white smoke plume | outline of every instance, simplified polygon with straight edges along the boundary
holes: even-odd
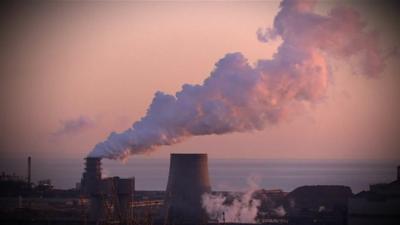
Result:
[[[378,36],[376,32],[366,30],[366,24],[362,21],[358,12],[350,8],[342,7],[333,8],[327,15],[320,15],[313,12],[315,1],[285,0],[281,4],[280,10],[275,18],[273,28],[257,30],[257,35],[260,41],[267,42],[272,39],[280,37],[283,41],[271,59],[259,59],[255,65],[249,64],[248,60],[240,53],[231,53],[227,54],[215,64],[215,68],[207,79],[200,85],[184,84],[181,90],[174,95],[157,92],[145,116],[133,124],[131,128],[121,133],[111,133],[107,140],[96,145],[89,156],[122,159],[132,154],[138,154],[148,152],[164,145],[171,145],[182,141],[192,136],[216,134],[225,134],[233,132],[243,132],[263,129],[269,125],[277,123],[284,119],[299,105],[319,103],[325,98],[331,75],[328,59],[333,58],[349,61],[349,57],[359,59],[351,65],[366,77],[378,77],[384,67],[384,58],[378,46]]]
[[[202,196],[202,204],[207,213],[211,219],[215,219],[219,222],[229,222],[236,223],[234,222],[249,223],[255,223],[255,221],[261,201],[253,198],[253,193],[257,190],[257,186],[251,178],[249,181],[249,189],[242,195],[235,198],[231,204],[226,204],[227,197],[220,195],[215,195],[207,193]]]

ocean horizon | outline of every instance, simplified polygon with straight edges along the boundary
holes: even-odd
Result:
[[[217,159],[209,158],[209,172],[212,189],[220,191],[244,191],[250,187],[249,180],[255,177],[256,183],[259,188],[270,189],[281,189],[288,192],[293,190],[297,187],[307,185],[342,185],[349,186],[355,194],[363,190],[368,190],[370,184],[390,182],[397,178],[398,161],[380,160],[331,160],[299,159]],[[112,160],[102,160],[102,171],[103,177],[115,176],[124,177],[135,177],[136,190],[165,190],[167,184],[169,168],[169,158],[136,158],[132,157],[124,163]],[[84,160],[80,158],[53,159],[33,158],[32,163],[32,182],[45,179],[50,179],[55,188],[65,189],[74,188],[76,183],[80,181],[84,167]],[[0,171],[9,174],[14,173],[19,176],[26,177],[27,169],[26,158],[0,158]]]

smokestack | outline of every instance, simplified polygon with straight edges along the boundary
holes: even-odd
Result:
[[[31,157],[29,156],[27,160],[28,165],[28,169],[27,173],[28,171],[27,177],[28,187],[31,188]]]
[[[90,202],[89,217],[90,220],[97,220],[95,221],[101,220],[105,218],[105,212],[103,199],[101,195],[102,194],[101,183],[101,158],[89,157],[85,159],[85,172],[83,173],[82,184],[82,190],[84,194],[90,198]]]
[[[132,202],[132,197],[134,190],[134,178],[129,178],[123,179],[119,178],[117,183],[117,187],[118,201],[119,205],[118,208],[120,216],[122,221],[120,222],[127,223],[132,217],[132,208],[130,203]]]
[[[83,174],[82,185],[83,191],[86,195],[90,195],[99,192],[99,183],[101,179],[101,158],[89,157],[84,159],[86,160],[85,167],[85,171]]]
[[[169,223],[188,223],[201,224],[208,221],[205,211],[203,210],[201,201],[203,193],[211,192],[208,170],[208,163],[207,154],[171,154],[169,175],[166,194],[166,201],[167,219]]]

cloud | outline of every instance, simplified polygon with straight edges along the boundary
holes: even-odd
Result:
[[[53,133],[52,134],[53,137],[57,137],[70,135],[74,135],[82,132],[83,131],[88,129],[94,127],[95,124],[93,120],[85,116],[81,116],[79,117],[74,119],[64,120],[60,121],[61,125],[61,126],[58,130]]]

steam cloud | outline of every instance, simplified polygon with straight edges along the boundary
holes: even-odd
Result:
[[[202,205],[209,217],[209,218],[217,221],[220,223],[228,222],[226,223],[255,223],[260,221],[256,221],[259,214],[259,209],[260,209],[262,200],[256,197],[257,190],[259,191],[258,184],[260,181],[260,177],[256,176],[250,176],[247,180],[248,188],[246,192],[241,195],[235,196],[224,196],[221,194],[213,194],[207,193],[203,194],[202,199]],[[285,209],[282,205],[278,205],[280,206],[274,208],[270,208],[274,216],[280,217],[284,217],[287,213]]]
[[[213,71],[202,85],[183,85],[182,90],[173,95],[157,92],[145,116],[133,124],[131,128],[121,133],[111,133],[107,140],[96,145],[89,156],[94,157],[104,157],[114,159],[122,159],[132,154],[138,154],[148,152],[164,145],[171,145],[182,141],[192,136],[261,130],[267,126],[279,122],[290,114],[298,105],[318,103],[325,98],[331,75],[328,59],[346,59],[353,58],[358,59],[351,65],[366,77],[378,77],[384,67],[384,59],[378,47],[378,36],[376,32],[366,30],[366,25],[361,19],[359,13],[349,7],[335,7],[326,15],[320,15],[313,12],[315,1],[284,0],[271,28],[257,30],[257,36],[260,41],[267,42],[276,38],[282,38],[282,43],[271,59],[260,59],[254,66],[249,64],[247,59],[240,53],[229,53],[217,62]]]
[[[258,213],[258,208],[261,204],[261,201],[253,198],[253,194],[256,190],[258,186],[256,184],[251,178],[248,182],[250,187],[241,197],[235,198],[231,204],[226,204],[226,197],[219,195],[214,195],[207,193],[202,196],[202,203],[203,207],[206,211],[210,218],[218,220],[218,222],[228,222],[236,223],[234,222],[249,223],[255,223],[255,220]]]

